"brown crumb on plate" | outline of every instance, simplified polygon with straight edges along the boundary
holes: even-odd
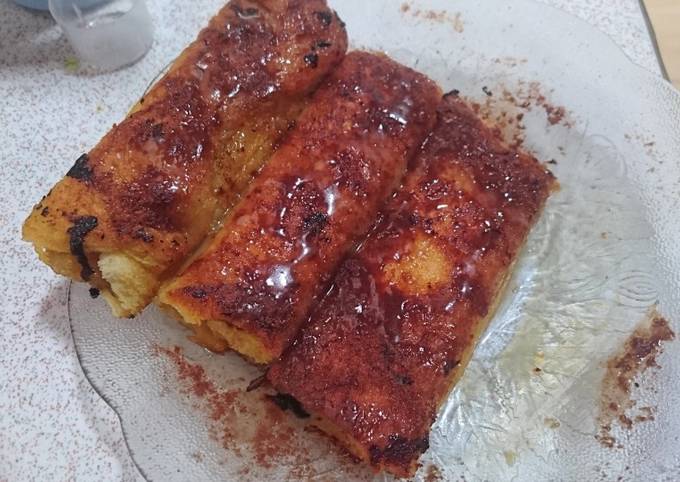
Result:
[[[436,465],[432,464],[427,467],[424,480],[426,482],[437,482],[445,480],[440,469]]]
[[[240,379],[244,388],[225,390],[210,378],[203,367],[187,358],[182,348],[154,346],[152,351],[157,355],[162,355],[172,362],[176,378],[180,383],[179,392],[191,399],[191,406],[197,411],[204,415],[209,436],[225,449],[225,456],[229,463],[241,464],[238,472],[242,480],[261,480],[267,474],[280,476],[283,469],[287,480],[308,480],[322,476],[319,465],[314,463],[320,458],[334,457],[334,471],[353,480],[368,480],[370,476],[369,470],[346,457],[338,456],[331,440],[317,432],[308,429],[305,420],[284,412],[284,408],[295,412],[296,408],[289,403],[282,408],[283,402],[289,402],[266,393],[265,389],[247,392],[248,381]],[[194,452],[189,455],[197,462],[205,460],[202,452]],[[172,392],[164,389],[164,393]]]
[[[663,343],[674,339],[675,335],[668,322],[658,312],[653,311],[646,321],[626,340],[621,351],[610,358],[606,365],[606,372],[603,380],[598,421],[600,429],[596,439],[606,448],[622,448],[622,446],[611,433],[615,423],[626,429],[631,429],[635,423],[654,420],[654,407],[641,407],[636,415],[631,413],[637,403],[631,397],[632,385],[637,388],[643,380],[642,375],[650,368],[658,368],[657,357],[663,352]]]
[[[419,9],[413,11],[410,3],[403,3],[401,6],[401,12],[405,14],[411,11],[411,15],[416,18],[420,18],[425,20],[442,24],[442,23],[446,23],[450,24],[455,32],[460,33],[464,33],[464,23],[460,12],[455,13],[451,13],[445,10],[438,11],[434,10],[423,10]]]
[[[524,147],[526,124],[525,116],[529,112],[537,110],[545,113],[546,120],[549,126],[561,125],[568,128],[572,128],[574,124],[566,107],[555,104],[549,100],[549,93],[546,93],[539,82],[518,81],[516,85],[510,86],[500,84],[492,87],[484,86],[483,91],[485,95],[481,101],[468,100],[476,114],[490,125],[492,125],[510,147],[517,149]],[[559,153],[564,155],[566,151],[563,147],[558,147]],[[551,159],[548,164],[557,164],[556,159]]]
[[[557,419],[553,417],[548,417],[544,418],[544,423],[547,428],[554,429],[552,430],[557,429],[561,426],[561,422]]]

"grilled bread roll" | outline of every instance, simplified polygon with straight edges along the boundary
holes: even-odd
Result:
[[[59,273],[78,281],[87,281],[100,289],[118,317],[135,315],[153,299],[162,281],[171,276],[199,245],[238,198],[300,112],[306,97],[343,58],[348,44],[344,25],[322,0],[234,0],[227,4],[179,57],[168,72],[121,123],[115,126],[90,152],[79,157],[67,174],[35,208],[23,226],[23,238],[32,243],[41,259]]]
[[[435,123],[437,106],[441,96],[439,88],[427,78],[385,57],[362,52],[352,52],[315,94],[293,130],[226,221],[214,240],[186,271],[162,289],[159,298],[162,304],[175,310],[186,323],[197,330],[197,339],[213,349],[230,347],[256,363],[265,364],[278,357],[292,340],[318,297],[323,294],[339,262],[373,223],[384,202],[399,185],[407,164]]]
[[[490,320],[514,261],[556,182],[551,174],[531,156],[506,147],[455,94],[446,96],[440,107],[438,124],[426,143],[396,197],[392,199],[368,239],[357,252],[342,264],[333,286],[290,349],[268,372],[268,378],[277,390],[295,398],[313,417],[313,423],[342,443],[348,450],[378,470],[385,470],[404,478],[414,474],[419,456],[428,448],[430,426],[435,420],[438,408],[461,376],[477,342]]]

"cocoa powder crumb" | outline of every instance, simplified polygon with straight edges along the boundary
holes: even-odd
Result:
[[[445,10],[440,11],[430,10],[423,10],[420,9],[413,11],[411,15],[416,18],[422,18],[429,21],[440,23],[446,23],[450,24],[455,32],[460,33],[464,32],[464,23],[460,12],[453,14],[450,13]],[[401,12],[405,14],[411,11],[411,5],[407,3],[401,4]]]
[[[427,467],[426,471],[425,478],[424,477],[425,482],[438,482],[444,480],[440,469],[436,465],[432,464]]]
[[[635,380],[649,368],[658,368],[657,357],[663,350],[663,344],[674,339],[675,334],[666,320],[654,310],[645,322],[633,332],[625,342],[621,351],[610,358],[606,365],[606,371],[602,384],[602,391],[600,405],[600,413],[598,418],[600,427],[596,439],[606,448],[623,448],[612,435],[613,426],[616,421],[623,429],[631,430],[635,423],[654,420],[654,407],[641,407],[637,416],[629,413],[635,408],[636,402],[632,399],[631,386],[639,387],[640,383]]]

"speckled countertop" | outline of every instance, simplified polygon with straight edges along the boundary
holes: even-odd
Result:
[[[129,456],[116,414],[101,400],[86,380],[76,358],[67,315],[66,296],[69,283],[39,263],[29,246],[20,241],[20,226],[33,204],[59,179],[79,154],[89,149],[125,112],[153,78],[179,52],[223,2],[219,0],[195,0],[191,2],[148,0],[156,28],[155,42],[149,54],[133,67],[112,74],[96,76],[70,71],[66,66],[73,53],[48,15],[25,10],[5,0],[0,0],[0,160],[2,167],[0,198],[0,283],[0,480],[135,480],[142,479]],[[612,37],[634,62],[658,74],[659,67],[638,0],[541,0],[583,18]]]

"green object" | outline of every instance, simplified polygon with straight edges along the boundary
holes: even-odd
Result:
[[[77,72],[80,67],[80,62],[77,57],[69,56],[64,61],[64,65],[65,69],[69,72]]]

